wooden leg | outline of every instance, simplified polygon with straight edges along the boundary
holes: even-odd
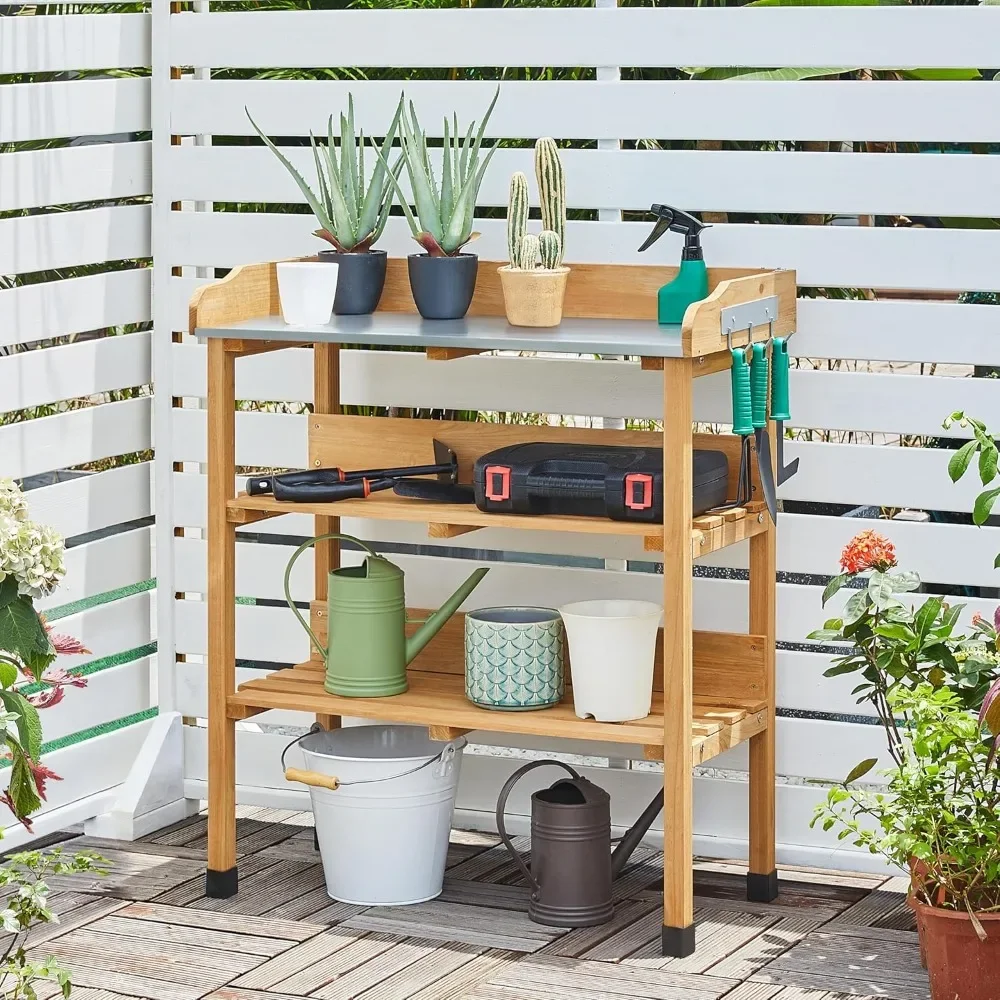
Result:
[[[211,897],[229,897],[237,892],[235,801],[235,720],[228,717],[227,699],[235,690],[235,525],[228,523],[226,502],[233,497],[235,474],[235,354],[227,353],[221,339],[211,339],[208,348],[208,750],[208,858],[205,893]]]
[[[749,754],[749,841],[750,861],[747,882],[748,900],[768,903],[779,895],[775,860],[775,669],[776,603],[776,531],[773,523],[767,532],[753,536],[750,541],[749,582],[749,625],[751,633],[765,636],[764,695],[767,701],[767,728],[750,739]],[[777,452],[772,440],[772,455]]]
[[[314,412],[326,414],[340,412],[340,345],[318,343],[313,346],[314,358]],[[315,570],[315,599],[325,601],[328,595],[328,573],[340,565],[340,544],[336,539],[316,544],[314,548]],[[315,516],[315,535],[341,531],[340,518]],[[316,714],[316,721],[324,729],[329,730],[341,728],[341,717],[336,715]],[[319,655],[317,651],[312,650],[311,659]]]
[[[663,667],[664,677],[664,906],[662,937],[662,954],[677,957],[689,956],[696,948],[693,912],[692,752],[693,684],[692,634],[692,564],[691,531],[693,489],[692,454],[692,362],[688,359],[666,359],[664,365],[664,467],[672,472],[664,478],[664,543],[663,547],[664,609]]]

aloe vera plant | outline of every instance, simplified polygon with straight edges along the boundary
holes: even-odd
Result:
[[[395,189],[414,238],[432,256],[456,256],[464,246],[480,234],[471,231],[476,200],[485,171],[497,147],[492,145],[480,162],[483,135],[500,92],[499,86],[477,132],[474,120],[461,140],[456,113],[449,128],[448,117],[444,119],[441,173],[441,182],[438,186],[431,163],[425,131],[421,129],[412,101],[401,117],[400,140],[413,198],[413,209],[394,172],[387,174]],[[378,154],[385,168],[387,150]]]
[[[365,136],[363,131],[355,132],[353,96],[349,95],[347,115],[341,113],[339,144],[335,142],[332,114],[328,119],[327,142],[324,146],[310,133],[311,145],[317,173],[318,193],[314,191],[295,167],[246,112],[253,127],[296,182],[321,226],[314,234],[330,243],[340,253],[367,253],[383,233],[392,203],[392,188],[388,181],[394,181],[402,166],[402,157],[390,168],[388,160],[404,107],[402,94],[391,124],[384,137],[381,150],[368,138],[376,155],[374,168],[366,186],[364,158]]]

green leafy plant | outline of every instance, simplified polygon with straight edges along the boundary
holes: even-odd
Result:
[[[973,458],[977,458],[977,468],[981,484],[986,488],[976,498],[973,509],[973,522],[980,527],[987,521],[1000,494],[1000,488],[990,485],[997,479],[998,467],[998,447],[983,421],[966,415],[963,411],[954,411],[942,424],[947,431],[956,421],[962,428],[971,427],[974,437],[952,454],[948,466],[948,472],[952,482],[957,482],[964,477],[971,465]],[[1000,553],[994,559],[994,568],[1000,568]]]
[[[89,851],[68,855],[58,847],[46,852],[35,851],[12,854],[0,868],[0,895],[6,895],[5,907],[0,911],[0,927],[11,936],[4,942],[5,949],[0,959],[0,992],[6,1000],[37,1000],[36,984],[42,981],[57,983],[64,999],[70,996],[72,986],[69,972],[52,956],[40,961],[30,959],[26,949],[30,928],[45,923],[58,923],[58,918],[48,907],[49,877],[88,873],[104,876],[110,867],[107,860]]]
[[[955,633],[963,605],[949,606],[936,597],[929,598],[918,608],[906,604],[899,598],[921,586],[917,573],[899,571],[893,544],[873,531],[864,531],[850,541],[841,557],[842,574],[831,579],[823,594],[824,606],[842,587],[862,583],[847,602],[841,617],[826,621],[823,628],[809,634],[809,639],[832,643],[849,643],[851,648],[823,673],[828,677],[860,672],[862,681],[852,690],[859,702],[872,704],[887,734],[889,752],[897,763],[902,762],[903,737],[890,703],[896,689],[912,689],[921,684],[948,689],[966,710],[978,711],[999,670],[995,633],[992,641],[980,631],[971,639]]]
[[[59,777],[41,763],[42,731],[38,710],[59,703],[67,685],[85,687],[86,680],[51,667],[59,653],[88,653],[78,640],[52,633],[43,616],[36,611],[33,601],[54,591],[65,572],[63,538],[49,527],[30,520],[24,495],[13,480],[0,480],[0,741],[4,744],[10,764],[8,787],[0,798],[24,825],[30,827],[28,816],[39,807],[45,796],[46,780]],[[41,684],[41,690],[29,695],[19,689],[28,684]]]
[[[897,688],[889,694],[889,706],[900,718],[905,735],[896,768],[884,773],[889,780],[884,790],[850,785],[870,769],[856,769],[844,783],[829,790],[826,802],[818,807],[812,823],[828,831],[839,826],[838,836],[913,872],[913,890],[920,903],[969,913],[981,939],[986,935],[975,914],[1000,911],[1000,839],[997,835],[997,817],[1000,813],[1000,773],[997,766],[997,734],[1000,729],[1000,683],[991,689],[978,718],[968,712],[958,697],[948,689],[922,684],[913,689]]]
[[[345,253],[365,253],[380,238],[387,222],[392,202],[392,189],[387,180],[400,172],[401,158],[390,168],[387,162],[394,142],[403,108],[402,95],[380,151],[371,140],[376,162],[366,185],[364,157],[365,137],[363,130],[355,133],[353,96],[349,94],[347,115],[341,113],[339,144],[334,141],[333,116],[329,116],[327,144],[322,146],[310,132],[310,139],[317,173],[318,193],[314,191],[290,161],[259,127],[247,111],[247,115],[255,130],[294,179],[321,226],[314,234],[332,244],[337,251]]]
[[[462,140],[456,113],[450,130],[447,116],[444,122],[440,186],[436,181],[425,132],[421,129],[414,105],[410,101],[409,112],[401,115],[401,142],[406,170],[413,197],[413,209],[394,172],[388,175],[397,192],[403,211],[415,240],[432,256],[453,256],[459,254],[465,245],[479,236],[472,229],[476,200],[484,174],[497,148],[492,145],[480,163],[483,135],[500,93],[499,86],[477,131],[473,120]],[[379,159],[387,167],[385,155],[379,151]]]

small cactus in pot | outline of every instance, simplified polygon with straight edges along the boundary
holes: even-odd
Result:
[[[514,326],[553,327],[561,322],[563,302],[569,271],[562,263],[564,249],[566,216],[565,177],[555,140],[543,137],[535,145],[535,164],[543,228],[537,236],[528,232],[528,181],[525,173],[517,172],[511,176],[507,221],[508,265],[499,269],[508,322]]]

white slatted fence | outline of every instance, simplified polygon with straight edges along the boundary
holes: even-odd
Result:
[[[61,777],[34,823],[35,836],[61,829],[107,810],[148,733],[155,701],[151,428],[150,233],[151,154],[149,136],[150,15],[146,13],[49,14],[43,6],[0,18],[0,66],[8,82],[0,84],[0,238],[0,474],[25,480],[32,517],[54,525],[69,541],[65,584],[41,605],[58,629],[83,639],[92,653],[59,662],[89,678],[85,690],[70,689],[62,703],[42,713],[47,762]],[[28,833],[3,818],[5,848],[27,839]]]

